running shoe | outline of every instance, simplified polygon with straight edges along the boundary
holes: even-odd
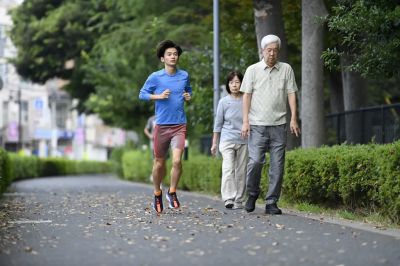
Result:
[[[175,208],[175,209],[180,207],[180,204],[176,194],[176,192],[174,192],[170,193],[168,189],[167,195],[166,193],[166,198],[169,203],[169,208]]]
[[[162,191],[161,194],[158,196],[154,195],[154,201],[153,206],[152,204],[154,210],[158,213],[161,213],[163,210]]]

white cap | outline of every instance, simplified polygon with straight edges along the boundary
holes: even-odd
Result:
[[[281,46],[281,41],[279,37],[275,35],[266,35],[266,36],[262,38],[261,43],[261,49],[263,49],[269,44],[274,43],[278,43],[279,50]]]

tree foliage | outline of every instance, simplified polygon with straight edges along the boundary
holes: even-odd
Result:
[[[345,54],[350,58],[350,63],[343,66],[346,70],[358,72],[364,77],[371,78],[387,78],[400,76],[400,69],[392,66],[400,64],[400,6],[396,0],[340,0],[337,5],[333,7],[332,13],[328,18],[328,24],[329,30],[337,36],[338,43],[324,52],[323,57],[327,66],[333,68],[340,66],[339,57]]]
[[[253,63],[258,60],[256,38],[254,31],[252,4],[250,1],[225,0],[220,2],[220,84],[225,84],[225,78],[228,73],[233,70],[241,71],[243,74],[248,65]],[[200,133],[211,133],[213,126],[213,41],[212,13],[211,3],[206,4],[204,1],[204,5],[209,7],[208,14],[204,20],[204,25],[209,31],[207,35],[203,36],[204,40],[191,51],[181,58],[181,65],[188,70],[191,75],[191,82],[195,93],[192,101],[188,107],[189,129],[196,126],[196,132]]]
[[[156,44],[164,39],[172,39],[181,45],[184,51],[180,66],[190,73],[194,93],[193,102],[187,107],[190,126],[197,125],[201,132],[208,132],[212,127],[212,89],[212,1],[161,0],[157,1],[133,0],[91,0],[87,1],[69,0],[50,1],[46,0],[27,0],[13,12],[14,27],[11,33],[11,37],[18,50],[18,57],[13,61],[19,74],[32,81],[43,83],[52,78],[62,78],[70,81],[66,88],[72,96],[79,99],[81,111],[97,113],[107,124],[127,128],[133,128],[152,112],[153,105],[138,100],[138,93],[148,75],[162,67],[155,53]],[[221,78],[230,70],[235,69],[244,71],[245,67],[256,59],[256,51],[251,4],[244,1],[224,0],[220,2],[221,44]],[[66,68],[65,63],[70,60],[74,62],[74,68]]]
[[[90,84],[85,84],[81,78],[84,75],[79,67],[81,65],[80,60],[80,54],[85,51],[90,51],[96,38],[96,33],[90,31],[90,24],[87,18],[98,12],[93,6],[93,1],[86,1],[82,3],[78,3],[74,1],[58,1],[32,0],[23,2],[21,6],[12,13],[12,17],[15,25],[11,32],[11,38],[18,50],[18,56],[12,60],[19,74],[23,77],[37,83],[44,83],[48,80],[54,78],[59,78],[71,81],[71,85],[67,85],[67,90],[71,93],[72,97],[76,97],[85,100],[94,89]],[[74,60],[76,68],[71,69],[67,69],[64,64],[69,60]]]
[[[152,104],[139,101],[138,96],[141,87],[149,74],[161,67],[155,53],[155,48],[158,42],[164,39],[171,39],[182,45],[185,51],[183,56],[187,56],[187,52],[194,48],[194,44],[200,41],[201,37],[207,34],[201,22],[202,18],[194,13],[195,8],[190,9],[183,7],[176,1],[175,7],[166,4],[167,0],[157,4],[152,3],[147,4],[143,4],[132,7],[121,8],[120,12],[122,16],[135,18],[113,24],[113,31],[102,34],[97,40],[91,52],[84,56],[85,61],[84,70],[86,74],[86,79],[94,85],[96,92],[92,94],[86,103],[87,107],[100,115],[107,123],[129,128],[136,124],[144,116],[149,116],[152,111]],[[109,14],[104,13],[105,18],[100,18],[100,21],[108,21]],[[130,6],[130,1],[122,1],[118,4],[124,2]]]

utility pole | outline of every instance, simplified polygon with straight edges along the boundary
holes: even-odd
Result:
[[[219,0],[213,0],[213,64],[213,70],[214,74],[213,85],[214,89],[213,100],[213,107],[214,117],[216,116],[217,108],[220,97],[219,75],[220,62],[219,61]]]
[[[21,83],[20,81],[18,88],[17,100],[18,102],[18,140],[17,151],[18,151],[22,150],[23,146],[23,133],[22,128],[23,130],[22,123],[22,109],[21,90]]]
[[[56,107],[57,101],[57,92],[55,87],[53,87],[49,98],[50,102],[51,114],[51,135],[50,150],[50,154],[53,158],[57,156],[57,151],[58,147],[57,146],[58,138],[57,119],[56,120],[57,115],[57,111]]]
[[[4,147],[4,130],[0,130],[0,145],[1,145],[0,147]],[[0,75],[0,92],[3,88],[4,84],[2,79]],[[0,49],[2,49],[1,45],[2,45],[0,41]]]

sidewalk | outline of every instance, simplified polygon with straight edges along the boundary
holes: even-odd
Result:
[[[298,211],[293,209],[282,208],[283,213],[286,215],[292,215],[314,220],[323,223],[329,223],[361,230],[368,231],[374,233],[390,236],[397,238],[400,238],[400,229],[396,228],[391,228],[383,227],[363,222],[348,220],[322,214],[316,214]],[[207,197],[212,200],[219,200],[219,198],[200,193],[190,192],[191,193],[196,194],[200,196]],[[257,204],[257,208],[261,210],[264,208],[264,204]]]
[[[254,213],[249,214],[242,210],[226,210],[219,199],[201,194],[178,191],[182,207],[178,211],[166,209],[161,215],[156,215],[150,205],[152,198],[152,189],[150,185],[132,183],[105,176],[81,176],[32,179],[13,183],[10,191],[0,201],[0,265],[156,265],[333,265],[399,265],[400,257],[400,240],[399,236],[354,227],[313,217],[308,217],[288,210],[281,216],[268,216],[263,213],[263,206],[258,206]]]

